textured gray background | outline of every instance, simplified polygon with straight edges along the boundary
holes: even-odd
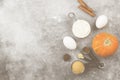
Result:
[[[116,53],[116,54],[110,57],[105,59],[101,58],[101,61],[105,62],[105,68],[102,70],[95,68],[91,68],[88,70],[82,75],[73,75],[70,69],[71,65],[71,63],[75,60],[77,60],[76,55],[83,47],[87,45],[91,46],[91,41],[94,35],[98,33],[103,31],[111,33],[115,35],[120,39],[120,0],[86,0],[84,1],[88,3],[88,5],[94,9],[97,15],[98,16],[103,14],[107,15],[109,19],[109,23],[106,28],[99,30],[96,29],[94,25],[96,18],[96,17],[93,18],[81,11],[77,8],[78,6],[77,0],[0,0],[0,80],[119,80],[120,78],[120,48]],[[77,18],[84,19],[90,22],[92,30],[92,33],[87,38],[83,39],[79,39],[73,36],[72,32],[71,31],[71,26],[72,22],[67,16],[68,12],[72,12],[76,13]],[[78,47],[76,50],[71,51],[65,48],[62,43],[62,38],[67,35],[71,36],[77,41]],[[65,53],[71,54],[72,58],[70,62],[64,62],[62,58]]]

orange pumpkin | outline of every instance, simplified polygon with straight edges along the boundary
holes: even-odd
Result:
[[[119,44],[117,37],[114,36],[114,35],[104,32],[103,33],[99,33],[99,34],[95,36],[92,42],[92,47],[95,53],[100,56],[103,57],[107,57],[114,54],[118,47],[118,42]]]

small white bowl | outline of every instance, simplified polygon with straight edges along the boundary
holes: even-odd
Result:
[[[75,36],[79,38],[84,38],[88,36],[90,34],[91,30],[90,24],[86,21],[84,20],[78,20],[74,22],[72,27],[72,31],[74,35]]]

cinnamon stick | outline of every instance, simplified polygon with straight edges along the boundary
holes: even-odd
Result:
[[[93,12],[93,9],[88,6],[83,0],[78,0],[78,1],[82,6],[86,7],[89,11]]]
[[[79,3],[84,6],[88,6],[87,5],[83,0],[78,0]]]
[[[85,7],[81,5],[77,8],[79,8],[88,14],[94,17],[96,15],[94,13],[90,11]]]

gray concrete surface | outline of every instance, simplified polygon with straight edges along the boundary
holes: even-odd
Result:
[[[90,67],[84,74],[80,75],[76,75],[72,74],[71,69],[70,71],[71,63],[75,60],[77,60],[76,55],[83,47],[87,45],[91,46],[91,41],[94,35],[98,33],[103,31],[111,33],[117,36],[120,41],[120,0],[85,0],[91,8],[92,7],[95,11],[97,16],[104,14],[108,16],[109,20],[109,23],[107,27],[103,29],[99,30],[96,29],[94,24],[96,19],[96,17],[93,18],[81,11],[77,8],[78,5],[77,0],[0,0],[0,80],[119,80],[120,78],[120,47],[118,50],[115,55],[112,56],[108,58],[100,58],[105,64],[105,68],[101,70],[96,68]],[[72,32],[71,31],[71,26],[72,22],[67,16],[68,12],[73,12],[76,14],[77,18],[84,19],[90,22],[92,30],[92,33],[87,38],[83,39],[79,39],[73,36]],[[67,35],[71,36],[77,41],[78,47],[76,50],[71,51],[65,48],[62,43],[62,38]],[[73,59],[69,62],[64,62],[62,58],[65,53],[67,53],[71,55]]]

